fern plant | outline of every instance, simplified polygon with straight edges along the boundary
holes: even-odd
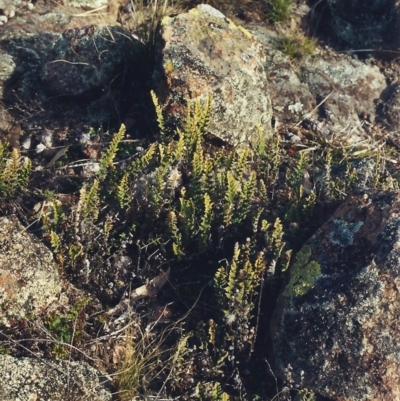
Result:
[[[16,192],[26,186],[29,180],[31,169],[31,162],[29,158],[21,156],[20,152],[15,147],[9,152],[7,143],[0,143],[0,199],[9,199],[15,196]]]

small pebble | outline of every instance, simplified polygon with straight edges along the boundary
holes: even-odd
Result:
[[[41,134],[40,138],[43,145],[48,148],[51,148],[53,144],[52,141],[52,134],[50,133],[44,132],[46,133]]]
[[[42,152],[46,149],[46,146],[41,143],[39,143],[36,148],[36,153],[38,153],[38,154]]]
[[[3,15],[0,15],[0,25],[2,25],[6,23],[7,23],[8,19],[7,16]]]
[[[23,140],[21,145],[23,149],[28,150],[31,146],[31,136],[28,136]]]
[[[95,173],[97,173],[100,169],[100,164],[95,162],[90,162],[83,166],[83,175],[86,176],[90,176]]]
[[[14,17],[15,15],[15,8],[13,7],[9,7],[7,8],[3,11],[4,15],[10,19]]]
[[[34,4],[30,2],[28,2],[27,7],[29,10],[33,10],[34,6]]]

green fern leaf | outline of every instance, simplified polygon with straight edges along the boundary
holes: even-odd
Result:
[[[130,203],[128,191],[129,191],[129,186],[128,182],[129,178],[129,174],[125,173],[122,178],[118,186],[117,187],[117,198],[121,209],[124,209],[128,207]]]
[[[122,124],[118,132],[114,137],[111,142],[107,150],[102,153],[99,163],[100,163],[99,179],[102,180],[105,178],[109,169],[114,169],[114,159],[116,155],[118,148],[119,144],[122,140],[125,134],[126,129],[124,125]]]
[[[151,93],[152,100],[155,107],[157,118],[157,120],[158,126],[162,135],[164,135],[165,131],[165,125],[161,107],[160,107],[158,99],[154,91],[149,92]]]
[[[213,205],[210,196],[206,193],[204,196],[204,213],[201,222],[199,230],[200,234],[200,249],[204,249],[206,247],[211,229],[211,225],[213,217],[212,207]]]

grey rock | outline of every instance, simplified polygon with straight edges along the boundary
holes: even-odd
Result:
[[[23,319],[30,315],[35,316],[42,313],[57,297],[61,290],[61,280],[51,251],[32,235],[28,233],[16,217],[1,217],[0,223],[0,325],[11,326],[13,321]]]
[[[347,56],[331,56],[307,60],[301,70],[302,82],[306,84],[316,100],[317,104],[321,104],[318,111],[320,115],[326,122],[331,130],[338,131],[345,129],[349,131],[361,131],[362,120],[367,118],[370,123],[375,123],[376,109],[376,103],[386,87],[386,79],[377,66],[369,65],[358,60],[354,60]]]
[[[112,80],[117,78],[123,71],[124,67],[128,66],[132,68],[138,64],[144,51],[144,45],[138,40],[133,39],[127,31],[118,27],[98,26],[87,26],[85,27],[68,30],[58,37],[54,44],[49,50],[44,66],[40,73],[40,78],[49,94],[59,96],[79,96],[83,95],[91,97],[101,95],[106,92]]]
[[[30,400],[53,401],[64,401],[68,400],[81,401],[110,401],[112,398],[110,379],[106,377],[96,370],[84,362],[39,360],[31,358],[16,358],[6,355],[0,355],[0,399],[6,401],[26,401]]]
[[[377,66],[360,61],[343,54],[339,54],[328,50],[320,51],[316,54],[294,62],[278,49],[279,40],[275,33],[265,27],[253,27],[251,32],[264,44],[264,51],[267,56],[266,65],[269,91],[271,98],[275,117],[281,122],[288,124],[297,124],[304,118],[318,121],[318,126],[320,131],[345,133],[347,142],[356,142],[361,139],[365,139],[363,124],[366,119],[372,125],[376,118],[376,105],[387,86],[385,77]]]
[[[226,18],[222,18],[219,12],[215,10],[211,12],[211,7],[200,6],[175,17],[164,17],[156,41],[156,59],[154,77],[155,90],[169,122],[180,125],[185,121],[187,101],[198,99],[204,102],[209,94],[212,98],[212,113],[209,132],[235,146],[253,142],[258,140],[256,125],[262,126],[266,136],[271,134],[270,123],[272,112],[264,66],[265,56],[260,43],[247,31]]]
[[[278,300],[271,327],[273,341],[276,373],[285,380],[292,379],[298,383],[336,401],[363,401],[400,400],[400,387],[398,376],[400,365],[400,335],[398,330],[400,274],[400,195],[396,192],[387,191],[350,196],[335,212],[331,218],[304,246],[298,253],[290,270],[290,280]]]
[[[386,100],[383,104],[382,110],[383,112],[383,120],[388,126],[392,131],[400,131],[400,83],[396,83],[389,87],[385,94]]]
[[[332,16],[332,24],[337,36],[342,39],[355,49],[389,49],[398,48],[400,44],[400,9],[397,0],[328,0]]]

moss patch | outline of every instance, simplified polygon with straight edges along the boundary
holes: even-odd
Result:
[[[315,261],[310,261],[311,252],[311,248],[305,244],[302,248],[297,255],[295,262],[291,269],[290,274],[290,280],[285,289],[283,293],[284,297],[289,297],[305,295],[314,285],[316,279],[321,273],[320,265]]]

